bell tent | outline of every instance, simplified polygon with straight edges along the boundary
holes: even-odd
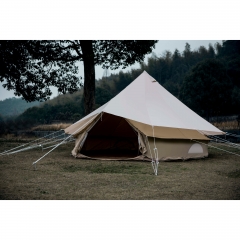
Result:
[[[107,160],[120,160],[129,159],[154,161],[158,161],[199,158],[208,157],[208,151],[207,144],[210,139],[206,136],[226,134],[202,118],[186,106],[164,88],[153,78],[145,71],[122,91],[108,102],[99,108],[72,125],[65,129],[65,133],[70,134],[75,138],[75,146],[72,151],[72,155],[77,158],[85,158]]]

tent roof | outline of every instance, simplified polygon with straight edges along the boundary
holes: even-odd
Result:
[[[188,129],[197,130],[205,134],[223,134],[223,132],[205,120],[190,109],[170,93],[145,71],[122,91],[108,102],[104,105],[85,117],[79,121],[79,123],[88,118],[98,114],[104,112],[149,125],[162,127]]]

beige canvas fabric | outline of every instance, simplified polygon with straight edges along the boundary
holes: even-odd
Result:
[[[220,130],[195,113],[165,89],[153,78],[145,71],[122,91],[108,102],[73,125],[77,127],[88,119],[103,113],[107,113],[151,126],[157,127],[162,127],[178,129],[186,129],[199,131],[207,133],[210,135],[220,135],[225,133]],[[68,133],[72,133],[71,126],[66,129]]]
[[[117,160],[124,161],[122,160],[127,161],[131,161],[135,160],[136,161],[152,161],[151,159],[143,155],[140,155],[136,157],[130,158],[124,158],[116,156],[114,157],[115,156],[105,158],[101,157],[91,157],[84,155],[80,153],[79,152],[76,156],[76,158],[81,159],[97,160],[112,161]]]
[[[154,151],[155,146],[156,146],[159,161],[174,160],[183,160],[200,158],[207,157],[208,155],[207,140],[202,140],[198,141],[203,143],[202,144],[189,140],[171,139],[158,139],[160,138],[155,139],[155,145],[154,143],[154,138],[150,137],[146,137],[146,143],[148,140],[149,144],[146,144],[147,148],[146,156],[149,158],[155,158],[156,157]],[[190,150],[192,147],[193,151]],[[150,149],[149,148],[150,145]]]
[[[202,144],[200,143],[196,143],[190,140],[173,140],[159,139],[155,139],[155,144],[153,138],[148,138],[149,146],[147,143],[147,150],[145,154],[139,155],[135,157],[125,157],[113,156],[109,157],[97,156],[87,156],[80,153],[76,154],[76,158],[84,159],[111,160],[134,160],[151,161],[156,158],[154,151],[156,145],[158,157],[159,162],[160,161],[185,160],[203,158],[208,156],[208,150],[207,145],[208,141],[202,140]],[[191,148],[195,145],[199,145],[197,146],[197,150],[201,149],[199,151],[195,151],[191,152]]]
[[[175,128],[163,127],[157,126],[153,126],[138,122],[133,120],[127,119],[128,122],[144,134],[144,135],[158,138],[171,139],[188,139],[205,140],[209,140],[209,138],[208,138],[198,131],[196,130],[185,129]]]
[[[137,132],[138,137],[139,151],[144,155],[147,151],[147,149],[146,144],[144,139],[145,135],[141,133],[142,132],[129,121],[130,120],[125,119],[128,123],[135,131],[136,132]]]
[[[197,140],[203,144],[200,143],[200,151],[189,151],[195,142],[185,138],[183,139],[175,139],[155,137],[155,142],[153,136],[148,136],[139,130],[139,125],[132,125],[133,122],[110,114],[105,114],[99,117],[97,122],[93,121],[91,123],[76,139],[75,147],[72,152],[72,155],[78,158],[98,159],[105,160],[143,160],[150,161],[156,158],[160,161],[186,159],[208,157],[208,150],[206,145],[209,139],[205,137]],[[117,145],[118,151],[111,151],[112,147]],[[153,135],[152,134],[149,129],[149,135]],[[198,135],[194,135],[199,138]],[[139,151],[136,151],[138,147]],[[157,148],[157,156],[156,154],[156,150]],[[132,155],[133,152],[136,155]]]
[[[84,127],[84,131],[81,131],[76,138],[74,150],[73,148],[72,153],[74,157],[86,156],[80,153],[83,146],[83,152],[88,152],[95,153],[100,150],[104,150],[111,149],[113,145],[117,142],[118,149],[134,151],[134,149],[139,148],[139,152],[135,151],[137,156],[139,153],[145,154],[147,151],[144,136],[141,132],[124,119],[110,114],[105,113],[94,120],[90,121],[88,127]],[[70,130],[74,131],[79,128],[79,125]],[[99,153],[99,155],[104,155],[103,151]],[[93,128],[94,126],[93,133],[89,131]],[[86,145],[84,144],[87,138]],[[88,140],[88,133],[90,132]],[[99,158],[104,159],[103,156]],[[117,159],[116,155],[114,159]],[[131,159],[128,156],[127,159]],[[89,119],[88,117],[85,122]]]
[[[75,141],[75,146],[71,153],[72,153],[72,154],[75,158],[76,156],[80,151],[85,140],[88,134],[87,131],[84,132],[78,135]]]
[[[146,160],[156,159],[156,153],[161,161],[177,159],[184,159],[205,157],[209,154],[205,144],[210,140],[204,135],[219,135],[226,134],[199,116],[173,96],[149,75],[145,71],[120,93],[104,105],[64,130],[68,134],[72,134],[76,139],[75,147],[71,154],[76,157],[88,157],[92,159],[139,159]],[[197,144],[192,140],[197,140],[201,142]]]
[[[72,156],[73,154],[74,158],[81,149],[88,135],[88,133],[94,126],[99,120],[100,119],[100,115],[94,116],[90,118],[86,119],[84,123],[80,123],[82,124],[79,126],[74,126],[71,130],[71,128],[67,131],[72,131],[77,133],[74,135],[76,138],[75,142],[75,146],[73,150],[72,151]]]
[[[94,115],[89,117],[75,123],[71,125],[67,128],[64,130],[66,134],[71,134],[75,137],[78,137],[78,135],[86,131],[90,127],[98,121],[98,120],[101,116],[101,114],[96,114]]]

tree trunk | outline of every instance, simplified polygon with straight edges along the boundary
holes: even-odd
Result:
[[[95,75],[94,58],[94,54],[91,40],[81,40],[80,43],[83,55],[84,73],[84,103],[85,113],[86,115],[90,113],[94,110],[95,98]]]

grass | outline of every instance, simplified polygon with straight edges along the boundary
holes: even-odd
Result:
[[[180,199],[240,199],[240,157],[209,148],[209,157],[204,159],[181,161],[160,162],[159,167],[159,175],[154,177],[151,162],[133,161],[110,161],[84,160],[76,159],[70,156],[70,152],[73,147],[73,142],[59,147],[43,159],[37,165],[36,171],[31,164],[45,153],[38,149],[7,156],[0,156],[0,199],[159,199],[163,199],[167,200]],[[7,148],[16,146],[21,143],[15,142],[7,142],[5,145],[0,143],[0,153]]]
[[[73,124],[71,123],[61,123],[57,124],[51,124],[39,125],[35,127],[34,127],[30,130],[35,131],[56,131],[67,128],[69,126]]]
[[[240,178],[240,169],[236,169],[238,170],[235,170],[231,172],[230,172],[226,175],[230,178]]]
[[[93,165],[89,166],[77,167],[75,165],[71,165],[63,167],[63,170],[67,172],[71,172],[84,171],[90,173],[106,173],[115,174],[113,173],[119,174],[123,173],[130,174],[138,174],[139,172],[143,167],[141,166],[134,166],[134,164],[120,165],[108,165],[104,163],[97,163]]]

